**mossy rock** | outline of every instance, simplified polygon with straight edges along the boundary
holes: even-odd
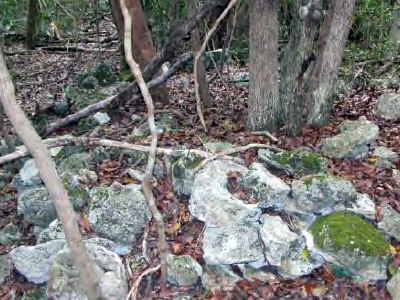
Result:
[[[175,191],[180,194],[190,195],[194,179],[195,170],[200,164],[204,159],[204,158],[194,153],[189,153],[188,155],[183,157],[179,158],[172,163],[172,168],[173,186]]]
[[[85,148],[81,146],[77,146],[69,145],[68,146],[64,146],[57,154],[55,158],[57,162],[60,162],[65,159],[74,154],[85,152]]]
[[[380,232],[371,224],[352,213],[348,212],[333,212],[333,213],[317,218],[310,228],[314,238],[315,245],[322,250],[330,252],[337,252],[341,250],[351,253],[357,252],[359,251],[368,256],[384,256],[388,254],[390,244]]]
[[[67,170],[71,170],[78,171],[82,169],[88,169],[90,164],[91,158],[91,156],[87,153],[77,153],[67,157],[67,158],[61,161],[57,168],[57,169],[60,173]]]
[[[321,173],[325,172],[326,168],[327,160],[323,157],[317,153],[316,153],[305,147],[301,147],[291,151],[287,151],[280,153],[275,153],[267,149],[263,149],[259,151],[259,158],[264,161],[279,169],[283,170],[287,170],[296,176],[301,177],[312,174]]]

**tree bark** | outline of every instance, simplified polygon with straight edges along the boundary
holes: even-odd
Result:
[[[145,16],[141,4],[139,0],[128,0],[126,3],[133,20],[131,28],[132,38],[132,54],[135,60],[139,65],[142,71],[153,57],[156,52],[152,39],[151,33],[147,25]],[[111,5],[114,18],[121,38],[123,39],[124,27],[123,17],[120,5],[119,0],[111,0]],[[163,85],[152,90],[151,94],[154,101],[165,104],[169,103],[168,89]],[[129,70],[129,66],[126,62],[123,47],[121,49],[123,60],[122,67]],[[161,71],[159,71],[154,75],[161,75]]]
[[[205,108],[210,108],[213,104],[209,90],[208,83],[206,77],[206,73],[203,61],[204,60],[200,59],[197,66],[197,78],[199,86],[200,95],[203,104]],[[202,44],[200,38],[200,32],[198,26],[193,29],[191,37],[192,45],[192,49],[195,54],[201,49]],[[195,14],[197,10],[196,7],[196,0],[189,0],[188,3],[188,11],[189,15]]]
[[[308,116],[308,123],[320,126],[325,124],[329,121],[333,106],[333,88],[336,83],[337,75],[345,48],[351,24],[352,16],[354,11],[356,0],[333,0],[333,6],[328,13],[321,31],[319,43],[321,47],[317,55],[315,65],[311,73],[307,89],[305,93],[307,107],[310,109]]]
[[[74,262],[80,274],[84,289],[89,300],[101,300],[101,295],[97,275],[92,269],[94,263],[87,254],[78,226],[77,217],[69,200],[68,196],[56,171],[54,163],[51,158],[48,150],[19,106],[16,101],[14,88],[2,54],[0,52],[0,100],[9,119],[16,131],[35,160],[39,173],[54,204],[59,218],[60,218],[71,253]]]
[[[293,136],[298,135],[301,131],[302,127],[305,123],[303,110],[305,106],[305,102],[303,94],[304,90],[304,82],[303,78],[310,64],[313,54],[312,52],[315,38],[317,32],[319,20],[312,19],[313,11],[309,11],[309,15],[302,20],[299,15],[299,10],[301,9],[303,1],[297,0],[293,8],[292,13],[293,20],[291,27],[291,32],[288,43],[285,49],[281,63],[280,101],[283,107],[285,122],[288,127],[288,135]],[[319,0],[313,2],[319,5]]]
[[[39,21],[40,13],[40,4],[38,0],[30,0],[29,2],[28,17],[27,24],[26,43],[26,47],[29,51],[30,50],[34,49],[37,39]]]
[[[279,69],[278,56],[278,41],[279,29],[278,14],[279,0],[272,0],[268,1],[262,0],[255,0],[249,3],[250,9],[250,36],[249,40],[250,56],[250,78],[248,108],[248,116],[247,125],[251,131],[267,130],[274,132],[281,124],[283,114],[279,99],[278,73]]]

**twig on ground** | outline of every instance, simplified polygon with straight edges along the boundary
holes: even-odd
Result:
[[[118,94],[110,97],[97,103],[88,106],[81,110],[62,119],[60,119],[46,126],[46,134],[50,134],[57,129],[70,123],[78,120],[89,115],[107,107],[115,100],[119,98],[121,94],[125,93],[133,89],[138,84],[135,82],[130,84],[126,87]],[[180,68],[193,57],[193,53],[184,53],[178,60],[168,71],[167,73],[163,74],[156,78],[150,81],[147,85],[149,89],[156,87],[162,84],[175,74],[176,71]],[[141,94],[133,96],[133,101],[141,98]]]
[[[148,161],[142,184],[144,195],[157,227],[158,241],[158,246],[160,253],[161,275],[161,281],[162,285],[166,284],[167,263],[166,259],[168,252],[168,246],[166,239],[163,218],[157,207],[151,188],[151,181],[156,154],[158,138],[157,137],[157,130],[154,118],[154,110],[153,101],[139,66],[135,61],[132,54],[132,42],[131,31],[132,21],[130,13],[126,5],[125,0],[120,0],[120,5],[124,21],[124,42],[125,56],[128,64],[137,81],[147,107],[148,113],[148,122],[151,134],[151,145],[149,153]]]
[[[133,284],[131,289],[126,299],[127,300],[131,299],[132,300],[136,300],[136,294],[141,281],[143,277],[155,272],[157,272],[161,267],[161,265],[157,265],[156,267],[153,267],[146,270],[138,276],[138,277]]]
[[[259,136],[265,136],[269,137],[272,141],[277,142],[280,140],[278,139],[269,132],[267,131],[253,131],[255,132],[251,132],[251,134]]]
[[[199,116],[200,120],[205,131],[207,132],[207,129],[204,118],[201,108],[201,101],[199,91],[199,85],[197,77],[197,72],[198,64],[199,60],[204,52],[209,40],[212,36],[219,24],[226,16],[230,9],[236,4],[238,0],[231,0],[228,6],[227,7],[218,18],[215,23],[211,29],[207,34],[201,48],[200,49],[197,53],[195,59],[194,67],[195,83],[196,104],[197,112]]]
[[[269,145],[261,144],[247,144],[249,145],[234,148],[222,151],[212,156],[207,158],[200,163],[196,168],[194,172],[195,173],[199,172],[205,165],[212,161],[216,159],[221,158],[234,153],[245,151],[252,148],[267,148],[277,152],[282,152],[283,150]]]

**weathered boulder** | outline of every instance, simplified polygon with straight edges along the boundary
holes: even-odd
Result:
[[[222,159],[218,159],[209,163],[197,174],[193,184],[192,193],[189,203],[189,209],[192,215],[198,219],[206,223],[206,226],[219,227],[224,227],[230,224],[235,223],[241,220],[253,221],[257,221],[260,215],[260,209],[255,204],[246,204],[233,196],[227,189],[227,173],[230,171],[241,171],[246,168],[231,162]]]
[[[109,300],[116,299],[125,299],[128,293],[128,287],[126,273],[121,258],[116,254],[99,245],[88,240],[84,242],[88,254],[94,262],[92,266],[94,272],[99,279],[99,283],[100,289],[104,298]],[[64,300],[74,299],[85,300],[87,299],[82,283],[82,280],[77,269],[74,265],[71,254],[67,246],[49,259],[49,267],[47,285],[47,296],[55,299]]]
[[[262,244],[259,238],[258,229],[255,224],[246,223],[240,224],[236,223],[226,227],[221,228],[215,227],[206,227],[204,233],[203,242],[204,260],[209,264],[213,265],[220,264],[225,265],[256,261],[263,258]]]
[[[263,208],[272,208],[280,210],[284,208],[286,200],[290,191],[290,186],[283,181],[279,178],[270,173],[262,164],[258,163],[253,163],[248,169],[243,172],[241,172],[238,181],[240,186],[250,190],[251,196],[259,201],[259,206]]]
[[[340,126],[340,132],[338,135],[322,140],[322,151],[324,155],[330,158],[360,158],[365,157],[368,153],[368,145],[374,141],[375,141],[378,136],[379,130],[378,126],[362,117],[356,121],[345,121]]]
[[[131,184],[124,186],[118,183],[115,183],[109,187],[103,187],[95,188],[90,191],[91,205],[88,214],[88,219],[92,229],[101,237],[106,238],[120,245],[122,253],[129,253],[132,245],[135,242],[143,227],[151,218],[151,213],[146,203],[144,196],[140,190],[141,186]]]
[[[382,95],[378,97],[375,113],[376,115],[385,119],[396,120],[400,119],[400,95],[396,94],[382,94]]]
[[[179,158],[172,163],[172,175],[173,185],[174,191],[178,193],[178,195],[191,195],[193,184],[196,167],[204,160],[202,157],[194,153],[189,153],[188,155]]]
[[[194,260],[191,256],[187,255],[175,256],[177,255],[168,254],[167,259],[167,279],[168,283],[173,285],[180,286],[192,286],[200,282],[201,277],[203,274],[203,270],[199,263]]]
[[[382,220],[378,223],[378,227],[390,236],[395,238],[400,241],[400,230],[399,232],[400,224],[400,214],[391,207],[391,206],[387,204],[381,207]]]

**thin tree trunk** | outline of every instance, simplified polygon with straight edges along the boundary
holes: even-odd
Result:
[[[197,70],[197,78],[199,86],[200,95],[203,104],[205,108],[210,108],[213,104],[209,90],[209,88],[206,77],[206,73],[203,61],[201,58],[198,63]],[[202,44],[200,38],[200,32],[198,26],[193,29],[191,39],[193,52],[196,54],[201,48]],[[189,15],[195,14],[197,10],[196,7],[196,0],[189,0],[188,3],[188,11]]]
[[[151,61],[156,52],[152,39],[151,33],[147,25],[145,16],[141,4],[139,0],[128,0],[126,3],[133,20],[131,29],[132,35],[132,53],[135,60],[139,65],[142,71],[147,64]],[[110,0],[115,21],[121,38],[123,37],[124,29],[124,24],[121,10],[119,0]],[[151,94],[154,101],[165,104],[169,103],[168,89],[163,85],[152,90]],[[126,62],[123,47],[122,45],[120,49],[121,50],[123,59],[122,67],[125,69],[130,69]],[[154,75],[158,76],[161,75],[161,71],[159,71]]]
[[[308,117],[308,123],[319,126],[325,124],[329,121],[333,106],[333,88],[336,83],[337,75],[345,48],[351,24],[352,16],[354,11],[356,0],[334,0],[333,5],[326,18],[321,33],[319,42],[321,47],[318,53],[315,64],[310,77],[307,89],[305,93],[307,104],[310,110]]]
[[[314,40],[318,27],[318,20],[315,20],[311,17],[306,17],[304,20],[300,19],[298,12],[302,5],[302,0],[297,0],[292,11],[293,22],[292,20],[291,32],[288,43],[285,49],[281,63],[280,101],[283,107],[285,118],[285,122],[288,127],[288,134],[292,136],[299,134],[305,122],[303,112],[305,105],[303,94],[304,88],[303,84],[304,82],[303,78],[309,66],[312,55]],[[312,10],[308,13],[312,16]]]
[[[26,43],[26,47],[29,51],[30,50],[34,49],[37,39],[39,21],[40,13],[40,4],[38,0],[30,0],[29,3],[28,17],[27,24]]]
[[[274,131],[281,125],[283,115],[279,99],[278,72],[279,68],[278,57],[278,39],[279,29],[278,14],[279,0],[255,0],[249,3],[250,9],[250,36],[249,40],[250,46],[250,78],[248,108],[248,126],[251,131],[265,130]]]
[[[16,131],[35,160],[39,173],[54,204],[58,215],[61,221],[69,247],[71,251],[72,258],[80,274],[84,289],[89,300],[101,300],[101,295],[97,275],[92,268],[94,263],[87,254],[78,226],[77,218],[67,194],[57,173],[55,167],[48,150],[16,101],[14,88],[2,54],[0,52],[0,100],[9,119]]]
[[[3,13],[0,13],[0,50],[3,54],[4,52],[4,34],[3,17]],[[0,12],[1,12],[5,11],[3,10],[4,8],[3,1],[0,0]]]

